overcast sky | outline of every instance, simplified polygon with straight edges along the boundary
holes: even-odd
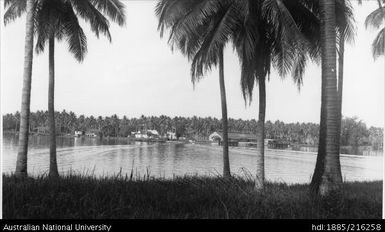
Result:
[[[141,115],[156,116],[163,114],[170,116],[208,116],[220,118],[221,114],[218,73],[216,68],[196,85],[195,90],[190,80],[190,68],[187,59],[177,52],[172,53],[166,38],[161,40],[157,28],[157,19],[154,13],[155,1],[126,1],[127,24],[122,28],[112,24],[111,31],[113,40],[111,44],[104,38],[97,39],[90,31],[88,25],[82,24],[88,39],[88,53],[84,62],[80,64],[67,51],[67,44],[63,42],[56,45],[56,83],[55,104],[56,110],[73,111],[77,114],[104,116],[115,114],[119,116],[137,117]],[[358,28],[355,44],[346,46],[343,104],[343,116],[357,116],[370,126],[383,126],[384,120],[384,58],[382,57],[375,62],[372,57],[370,47],[377,30],[365,30],[364,23],[365,17],[378,6],[375,0],[366,2],[361,6],[355,6],[355,16]],[[320,114],[320,104],[321,68],[315,64],[309,64],[304,79],[304,84],[299,92],[290,77],[283,80],[273,71],[270,80],[267,84],[267,97],[266,120],[290,122],[319,122]],[[25,25],[25,16],[6,27],[1,23],[1,106],[3,114],[20,110],[23,68]],[[238,60],[230,45],[225,52],[225,74],[228,105],[228,114],[230,118],[256,119],[258,114],[258,92],[255,90],[253,103],[249,106],[245,106],[240,87],[240,73]],[[31,110],[47,110],[48,80],[48,57],[46,53],[34,57]]]

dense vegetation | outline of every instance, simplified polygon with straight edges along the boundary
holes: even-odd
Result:
[[[279,219],[286,218],[381,218],[382,206],[382,181],[344,183],[341,198],[332,195],[327,198],[311,198],[307,185],[295,185],[289,186],[285,184],[267,183],[264,190],[260,192],[254,191],[252,181],[246,178],[234,178],[230,179],[201,177],[182,177],[171,180],[161,179],[153,179],[149,177],[133,178],[120,176],[100,179],[88,176],[69,175],[54,179],[42,177],[36,178],[18,179],[13,176],[3,176],[3,218],[40,218],[44,219],[75,218],[99,219],[114,218],[122,219],[131,218],[257,218]]]
[[[205,140],[213,131],[222,131],[222,125],[220,119],[209,117],[204,118],[200,117],[169,117],[164,115],[157,117],[153,116],[149,117],[144,116],[130,119],[126,117],[120,118],[116,115],[109,116],[111,117],[78,116],[73,112],[61,111],[63,112],[56,112],[56,123],[58,128],[58,132],[63,134],[72,133],[76,130],[89,131],[98,131],[104,136],[116,137],[114,136],[126,137],[133,131],[146,128],[151,129],[155,129],[163,134],[169,131],[176,130],[178,136],[185,136],[199,140]],[[286,123],[277,120],[276,122],[267,121],[265,127],[266,133],[266,137],[288,141],[292,143],[316,145],[318,141],[319,125],[314,123]],[[342,122],[341,137],[341,146],[370,146],[375,150],[381,150],[383,141],[383,129],[375,127],[368,128],[365,123],[355,118],[345,117]],[[229,132],[255,133],[257,126],[256,120],[233,119],[229,118]],[[48,123],[48,111],[38,111],[31,113],[31,131],[35,131],[37,127],[46,127]],[[18,130],[18,119],[21,115],[17,112],[14,114],[9,114],[3,115],[3,126],[4,130]]]

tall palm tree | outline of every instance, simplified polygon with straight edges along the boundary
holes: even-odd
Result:
[[[258,148],[257,153],[258,160],[256,188],[263,188],[264,176],[264,126],[266,102],[266,96],[265,81],[270,72],[271,66],[278,69],[280,75],[284,76],[291,71],[295,81],[299,86],[302,82],[302,77],[308,57],[315,58],[320,55],[319,42],[319,17],[313,12],[317,9],[313,1],[268,0],[260,1],[238,1],[234,0],[222,1],[209,0],[193,1],[176,1],[168,0],[158,4],[157,13],[161,20],[165,21],[160,28],[162,34],[165,26],[171,28],[170,41],[190,57],[193,61],[199,60],[199,56],[208,48],[203,46],[202,38],[211,32],[219,35],[213,43],[217,47],[222,46],[231,38],[240,59],[242,68],[241,84],[245,100],[251,100],[253,89],[256,82],[259,86],[259,92],[260,96],[257,137]],[[219,26],[214,26],[216,22],[220,22]]]
[[[315,171],[312,180],[311,186],[313,191],[323,196],[339,189],[342,182],[342,178],[340,164],[338,146],[339,143],[338,138],[338,114],[339,106],[338,102],[337,85],[336,54],[336,1],[320,0],[321,36],[322,60],[322,71],[321,112],[320,135],[320,144]]]
[[[298,0],[295,5],[286,0],[284,5],[281,1],[274,0],[256,1],[216,0],[184,1],[166,0],[160,2],[157,7],[157,13],[160,19],[160,30],[162,35],[165,27],[171,28],[170,39],[172,45],[176,46],[192,60],[192,75],[202,75],[202,68],[211,69],[211,64],[209,62],[216,59],[227,42],[231,39],[240,58],[242,69],[241,82],[245,100],[248,96],[250,100],[255,81],[259,84],[260,96],[257,137],[258,148],[257,153],[258,161],[256,186],[262,189],[264,180],[264,128],[266,101],[265,79],[269,75],[271,63],[278,69],[281,75],[285,75],[289,70],[293,70],[293,75],[299,84],[305,66],[306,56],[302,52],[304,44],[297,41],[303,41],[301,32],[296,24],[300,17],[293,18],[290,11],[299,7],[302,11],[307,10]],[[313,17],[307,25],[306,20],[302,22],[310,33]],[[212,53],[216,48],[219,53]],[[209,59],[204,57],[209,55]]]
[[[286,1],[267,0],[263,1],[243,1],[241,7],[242,17],[238,29],[234,34],[233,41],[241,63],[241,85],[244,97],[246,102],[252,100],[254,85],[257,84],[259,88],[259,110],[256,135],[257,133],[257,170],[255,186],[258,190],[264,188],[264,150],[265,128],[266,96],[266,80],[270,73],[272,67],[278,70],[280,76],[284,78],[290,71],[295,82],[299,87],[302,83],[302,78],[308,57],[313,58],[317,56],[317,42],[314,35],[318,24],[318,20],[314,15],[310,14],[308,9],[299,1]]]
[[[33,48],[34,38],[33,34],[34,30],[34,25],[33,21],[34,15],[34,0],[23,1],[17,2],[8,0],[4,0],[4,8],[7,9],[4,15],[4,23],[6,24],[23,11],[27,12],[26,23],[26,30],[24,56],[24,66],[23,83],[22,98],[20,118],[20,124],[17,159],[15,175],[19,177],[23,177],[27,176],[27,160],[28,144],[29,128],[30,106],[31,87],[32,75],[33,53]]]
[[[111,42],[111,36],[109,30],[109,22],[105,15],[111,20],[121,25],[125,23],[124,7],[120,0],[34,0],[34,7],[35,10],[33,19],[37,39],[36,46],[36,52],[44,52],[47,41],[49,45],[49,81],[48,104],[49,133],[50,139],[50,162],[49,175],[54,177],[58,176],[58,172],[56,156],[56,133],[54,105],[55,69],[55,40],[61,40],[65,38],[69,44],[69,50],[80,63],[83,59],[87,51],[87,46],[86,37],[79,23],[78,16],[90,23],[91,29],[98,38],[100,33],[106,35]],[[4,20],[8,21],[19,17],[25,11],[19,8],[19,10],[7,15]],[[23,4],[27,0],[8,0],[15,7]]]
[[[191,75],[193,84],[200,80],[213,66],[218,66],[219,72],[219,82],[221,99],[223,136],[222,140],[223,152],[223,177],[231,177],[229,158],[228,141],[228,123],[226,94],[224,76],[224,70],[223,51],[230,38],[228,32],[232,30],[233,25],[232,21],[236,12],[234,7],[226,8],[222,6],[232,5],[232,1],[225,0],[221,1],[213,0],[198,0],[194,1],[186,0],[160,0],[156,7],[156,13],[159,18],[159,28],[161,36],[163,36],[165,29],[170,29],[169,41],[173,50],[175,46],[191,61]],[[214,10],[217,14],[210,18],[204,16]]]
[[[345,43],[348,42],[352,42],[354,39],[355,30],[354,26],[354,20],[353,16],[352,7],[349,1],[345,0],[341,0],[341,7],[344,13],[345,14],[340,14],[336,9],[336,21],[338,29],[337,32],[337,41],[338,69],[338,73],[337,77],[338,81],[337,87],[338,99],[338,130],[337,134],[338,136],[337,141],[340,141],[341,130],[342,112],[343,83],[344,73],[344,65]],[[338,143],[338,151],[340,151],[340,143]]]

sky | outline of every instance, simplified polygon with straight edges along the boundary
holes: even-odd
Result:
[[[85,60],[79,64],[67,50],[66,42],[56,43],[56,74],[55,111],[72,111],[79,115],[109,116],[115,114],[121,117],[157,116],[161,115],[190,117],[194,115],[204,117],[208,116],[221,118],[221,110],[218,72],[215,68],[203,78],[194,88],[190,78],[190,63],[177,51],[172,52],[166,38],[161,39],[157,27],[157,19],[154,12],[155,1],[125,1],[127,22],[123,28],[111,23],[112,44],[104,37],[97,39],[86,24],[81,22],[88,39],[88,51]],[[364,25],[365,17],[378,6],[376,0],[370,0],[359,6],[354,5],[357,33],[354,44],[346,45],[345,58],[343,104],[342,112],[344,116],[356,116],[370,126],[384,127],[384,56],[374,61],[371,52],[371,44],[377,33],[374,29],[365,29]],[[266,120],[290,122],[311,122],[318,123],[320,118],[321,86],[321,70],[320,65],[309,63],[304,78],[304,83],[300,91],[289,76],[283,80],[274,70],[267,85],[267,97]],[[3,114],[20,111],[24,53],[25,16],[4,27],[1,22],[1,110]],[[258,119],[258,96],[257,87],[254,93],[253,102],[249,105],[244,102],[240,86],[240,72],[238,59],[231,46],[227,46],[224,61],[228,111],[229,118]],[[31,111],[47,110],[48,100],[48,52],[34,56],[31,102]]]

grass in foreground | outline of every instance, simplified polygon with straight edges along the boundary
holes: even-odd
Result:
[[[308,192],[308,185],[295,185],[289,186],[285,184],[267,183],[265,191],[258,193],[254,191],[252,181],[241,178],[235,178],[228,180],[210,177],[183,177],[170,180],[145,178],[138,180],[120,177],[111,177],[99,178],[76,175],[69,175],[55,180],[44,177],[34,178],[18,179],[13,176],[3,175],[3,217],[8,219],[17,218],[49,219],[54,218],[95,219],[160,218],[265,218],[269,219],[292,218],[381,218],[382,204],[382,181],[370,182],[358,182],[344,183],[342,198],[318,199],[312,199]]]

